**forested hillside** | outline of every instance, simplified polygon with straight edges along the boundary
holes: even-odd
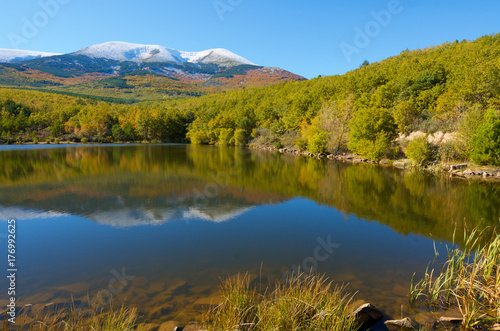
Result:
[[[397,156],[403,143],[395,143],[396,136],[419,130],[428,134],[438,131],[459,133],[456,140],[440,146],[431,146],[424,140],[410,142],[409,148],[416,161],[426,161],[433,152],[434,158],[471,158],[479,164],[500,164],[500,33],[473,41],[454,42],[421,50],[404,51],[400,54],[377,63],[365,63],[358,69],[339,76],[323,77],[301,82],[292,81],[272,86],[239,89],[235,91],[174,100],[145,102],[128,105],[33,91],[0,89],[0,100],[2,107],[0,130],[4,142],[26,139],[61,139],[107,141],[143,140],[178,141],[188,138],[194,143],[229,144],[246,145],[252,137],[258,144],[291,145],[316,153],[323,152],[335,153],[349,150],[373,159]]]
[[[398,154],[394,141],[398,134],[404,134],[419,130],[428,133],[439,131],[450,132],[459,131],[464,133],[469,154],[479,154],[476,159],[484,163],[499,162],[500,134],[499,114],[500,104],[500,34],[484,37],[472,42],[465,41],[450,43],[421,50],[404,51],[399,55],[377,63],[365,64],[358,69],[339,76],[318,78],[305,82],[291,82],[271,87],[233,92],[221,95],[207,97],[202,101],[186,100],[186,109],[195,109],[196,119],[190,126],[189,135],[196,142],[244,143],[251,132],[254,137],[265,136],[258,142],[273,141],[280,147],[282,136],[292,132],[297,146],[315,153],[322,152],[336,152],[348,149],[373,159]],[[464,146],[448,146],[442,152],[450,153],[455,157],[467,157],[460,154]],[[474,144],[479,145],[472,151]]]

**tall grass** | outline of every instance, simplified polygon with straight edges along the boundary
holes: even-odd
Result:
[[[2,330],[23,330],[46,331],[121,331],[142,330],[136,325],[137,315],[137,308],[126,309],[124,305],[119,308],[115,309],[112,304],[107,307],[102,307],[98,305],[90,305],[84,308],[76,307],[73,302],[69,307],[62,307],[54,305],[47,305],[39,309],[29,306],[23,307],[16,318],[16,324],[9,323],[5,314],[2,324]]]
[[[345,287],[333,286],[325,277],[311,274],[301,274],[290,277],[287,281],[277,282],[273,289],[266,288],[263,293],[257,292],[255,286],[251,286],[249,275],[237,275],[222,282],[220,292],[222,299],[221,304],[208,312],[205,327],[209,330],[244,330],[248,331],[269,330],[356,330],[358,326],[349,306],[353,296],[345,293]]]
[[[410,304],[423,304],[434,310],[443,310],[458,309],[463,319],[462,325],[464,329],[470,330],[500,321],[500,235],[495,234],[493,238],[486,244],[481,244],[481,233],[475,230],[469,234],[464,233],[466,240],[465,248],[461,249],[454,247],[448,251],[447,259],[438,274],[434,269],[426,271],[425,276],[417,283],[410,286]]]

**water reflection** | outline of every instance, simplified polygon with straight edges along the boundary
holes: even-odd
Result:
[[[352,290],[396,317],[405,298],[409,282],[414,272],[422,272],[433,255],[432,239],[451,241],[456,226],[460,234],[463,226],[498,226],[500,214],[500,189],[498,184],[448,179],[421,174],[403,173],[394,169],[363,164],[353,165],[244,149],[173,145],[131,145],[0,151],[0,219],[18,218],[20,228],[19,257],[23,272],[19,281],[23,303],[40,303],[94,295],[109,284],[112,270],[125,270],[136,277],[118,297],[138,306],[145,320],[159,322],[171,319],[187,321],[198,317],[208,299],[212,301],[219,277],[248,271],[254,279],[276,279],[314,254],[319,238],[328,238],[341,245],[317,268],[338,282],[348,282]]]
[[[0,204],[4,207],[20,207],[37,209],[44,213],[56,213],[80,215],[101,223],[122,227],[144,224],[158,224],[174,219],[200,219],[218,222],[227,221],[240,215],[256,205],[280,203],[298,196],[307,198],[349,214],[383,223],[403,234],[415,233],[451,241],[452,230],[465,219],[472,225],[497,225],[500,218],[500,190],[497,184],[454,180],[415,173],[402,173],[397,170],[364,164],[352,165],[241,149],[192,146],[155,146],[85,147],[54,149],[6,151],[0,152],[0,186]]]

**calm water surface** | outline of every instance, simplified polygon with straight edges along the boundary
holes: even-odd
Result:
[[[127,145],[123,146],[64,146],[56,148],[33,148],[4,146],[0,151],[0,237],[2,248],[6,252],[7,219],[17,219],[18,300],[24,304],[39,304],[85,300],[87,296],[104,300],[112,293],[113,298],[138,307],[144,321],[159,322],[174,320],[185,322],[199,318],[206,304],[215,300],[219,280],[229,275],[248,272],[255,281],[274,281],[296,268],[313,268],[340,283],[349,283],[349,290],[358,291],[357,298],[371,302],[389,315],[399,318],[413,273],[422,274],[434,254],[434,242],[451,242],[455,226],[460,233],[465,225],[484,227],[498,224],[500,219],[500,184],[471,182],[401,172],[395,169],[363,164],[355,165],[243,149],[172,145]],[[0,297],[2,306],[7,304],[5,293]]]

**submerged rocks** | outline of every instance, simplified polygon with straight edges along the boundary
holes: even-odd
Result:
[[[446,324],[458,324],[463,322],[463,318],[459,317],[440,317],[437,322],[439,323]]]
[[[408,318],[405,318],[401,320],[389,320],[384,322],[385,325],[388,326],[392,326],[400,328],[409,329],[414,330],[412,329],[416,329],[419,327],[418,323],[415,322]]]
[[[179,327],[179,323],[175,321],[169,321],[161,324],[158,330],[159,331],[177,331],[182,329]]]
[[[216,296],[211,296],[213,297],[209,297],[201,298],[195,301],[194,304],[193,304],[196,309],[206,309],[211,307],[216,306],[220,304],[220,297]]]
[[[392,292],[394,295],[402,297],[407,297],[409,292],[409,289],[406,287],[402,286],[398,284],[394,286]]]
[[[199,331],[203,330],[202,326],[199,324],[195,322],[193,322],[181,329],[184,331]]]
[[[158,331],[160,330],[159,327],[160,327],[158,324],[154,323],[141,323],[137,325],[137,329],[142,330],[154,331]],[[164,329],[163,331],[165,331]]]
[[[168,321],[159,325],[155,323],[142,323],[138,325],[138,329],[152,331],[178,331],[182,330],[189,331],[199,331],[203,330],[202,326],[196,322],[192,322],[187,325],[183,326],[179,322],[175,321]]]

